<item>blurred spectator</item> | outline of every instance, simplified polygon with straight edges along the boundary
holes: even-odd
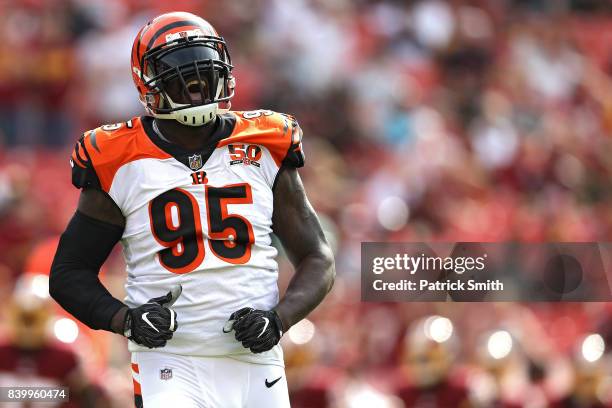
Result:
[[[16,288],[7,311],[9,341],[0,345],[0,385],[17,387],[58,387],[62,386],[69,387],[69,401],[60,405],[64,407],[108,407],[110,402],[99,387],[91,383],[84,374],[77,355],[71,350],[51,341],[47,333],[52,319],[52,311],[50,299],[48,295],[48,279],[45,275],[25,274],[17,282]],[[55,322],[54,330],[59,339],[66,342],[73,336],[76,325],[71,319],[62,319]],[[22,406],[19,401],[16,406]]]
[[[445,317],[437,316],[430,316],[414,323],[407,334],[403,350],[403,360],[400,367],[399,382],[396,393],[407,407],[424,407],[428,406],[445,407],[470,407],[468,388],[462,379],[458,378],[454,364],[457,357],[458,345],[457,335],[451,321]]]

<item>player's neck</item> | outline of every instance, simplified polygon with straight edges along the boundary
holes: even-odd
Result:
[[[160,136],[168,141],[177,145],[187,150],[196,150],[204,147],[207,143],[217,126],[217,120],[212,121],[205,125],[201,126],[189,126],[183,125],[174,120],[161,120],[155,119],[156,126],[161,134]]]

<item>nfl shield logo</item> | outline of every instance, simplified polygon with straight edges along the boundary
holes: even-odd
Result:
[[[165,368],[160,370],[160,379],[163,380],[168,380],[172,378],[172,369],[168,368]]]
[[[195,154],[191,156],[188,157],[189,161],[189,166],[193,171],[198,170],[203,166],[201,154]]]

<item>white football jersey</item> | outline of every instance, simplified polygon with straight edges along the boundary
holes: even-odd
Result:
[[[271,244],[274,183],[282,166],[302,167],[301,131],[295,120],[290,116],[269,111],[231,112],[220,116],[209,146],[199,151],[186,151],[162,138],[153,126],[153,119],[147,116],[134,118],[126,123],[107,125],[85,133],[76,146],[71,160],[74,186],[100,188],[110,196],[125,216],[126,224],[121,242],[127,267],[126,305],[135,307],[154,297],[165,295],[178,282],[183,286],[182,294],[173,307],[178,316],[178,330],[164,348],[157,351],[186,355],[207,356],[228,356],[251,362],[282,364],[282,352],[279,345],[264,354],[253,354],[234,339],[234,333],[224,333],[222,329],[232,312],[247,306],[264,310],[272,309],[278,302],[276,250]],[[130,351],[150,351],[130,341]]]

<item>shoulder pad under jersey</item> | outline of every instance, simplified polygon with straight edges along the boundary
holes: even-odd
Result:
[[[101,126],[95,129],[85,132],[77,142],[73,151],[70,162],[72,169],[72,184],[78,188],[96,188],[108,192],[114,173],[129,152],[129,148],[134,130],[134,119],[126,122]]]
[[[75,187],[80,189],[87,188],[92,188],[101,189],[100,182],[94,169],[88,152],[84,144],[84,140],[89,132],[85,132],[76,143],[70,159],[70,163],[72,170],[72,183]]]

